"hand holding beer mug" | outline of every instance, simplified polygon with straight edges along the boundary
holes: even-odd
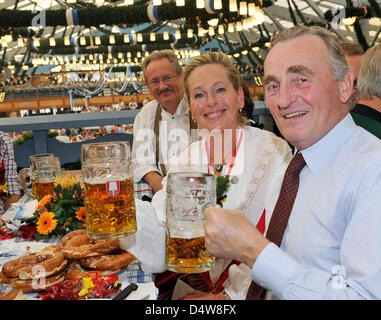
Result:
[[[167,191],[167,203],[166,207],[167,213],[166,268],[171,271],[183,273],[198,273],[210,270],[214,265],[215,257],[208,252],[205,246],[204,218],[203,211],[208,207],[216,204],[216,181],[214,175],[201,173],[170,173],[168,176]]]
[[[82,170],[85,188],[85,200],[87,233],[89,237],[95,239],[101,239],[118,238],[130,235],[135,233],[137,229],[134,196],[134,188],[131,169],[131,160],[130,147],[128,142],[107,142],[103,143],[94,143],[82,145]]]

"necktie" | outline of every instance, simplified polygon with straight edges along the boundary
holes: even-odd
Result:
[[[275,206],[266,236],[267,239],[273,242],[278,246],[280,246],[288,221],[290,214],[292,210],[298,189],[299,183],[299,174],[305,165],[305,161],[301,153],[299,151],[291,161],[285,173],[279,197]],[[262,298],[265,291],[266,290],[254,282],[252,282],[249,288],[246,298],[248,300],[258,300]]]

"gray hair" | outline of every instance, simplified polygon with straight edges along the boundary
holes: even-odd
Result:
[[[182,74],[182,67],[180,64],[176,55],[173,51],[169,49],[167,49],[163,50],[155,51],[145,58],[142,63],[142,68],[145,79],[146,77],[146,71],[147,67],[152,61],[161,59],[166,58],[170,61],[176,74],[178,75]]]
[[[313,26],[309,27],[302,25],[281,31],[272,38],[270,50],[274,47],[277,43],[296,38],[301,36],[308,35],[313,35],[318,37],[325,43],[328,50],[331,72],[334,80],[339,80],[343,79],[349,68],[345,57],[344,52],[338,39],[335,34],[321,27],[317,26]]]
[[[381,43],[368,49],[363,56],[359,73],[358,78],[357,87],[360,94],[360,99],[370,99],[375,96],[381,99]]]

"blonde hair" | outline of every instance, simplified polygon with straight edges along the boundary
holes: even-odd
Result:
[[[218,64],[224,67],[227,73],[228,78],[237,93],[241,85],[241,78],[238,71],[233,64],[230,58],[225,54],[221,52],[208,52],[204,54],[196,57],[190,62],[186,66],[184,70],[183,75],[184,96],[189,105],[189,86],[188,79],[191,73],[198,67],[209,64]],[[248,124],[249,120],[242,114],[238,113],[237,122],[239,126],[244,126]]]

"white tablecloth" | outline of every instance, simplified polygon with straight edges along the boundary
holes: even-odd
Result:
[[[153,285],[154,278],[153,274],[144,272],[141,269],[139,261],[135,260],[126,268],[122,272],[118,274],[119,279],[122,283],[122,289],[132,282],[138,284],[138,289],[130,295],[129,299],[140,299],[149,295],[149,299],[156,299],[157,295],[157,290]],[[0,270],[5,262],[26,254],[40,251],[43,248],[49,245],[59,244],[60,238],[56,237],[47,238],[39,241],[26,241],[19,237],[10,239],[0,240]],[[136,198],[141,199],[145,195],[152,197],[150,186],[144,183],[135,184]],[[14,205],[7,212],[7,216],[12,216],[14,220],[18,220],[22,213],[19,205]],[[18,204],[24,204],[32,200],[25,195],[19,200]],[[8,292],[10,288],[0,283],[0,292]],[[28,293],[27,295],[28,299],[34,300],[38,298],[36,293]]]

